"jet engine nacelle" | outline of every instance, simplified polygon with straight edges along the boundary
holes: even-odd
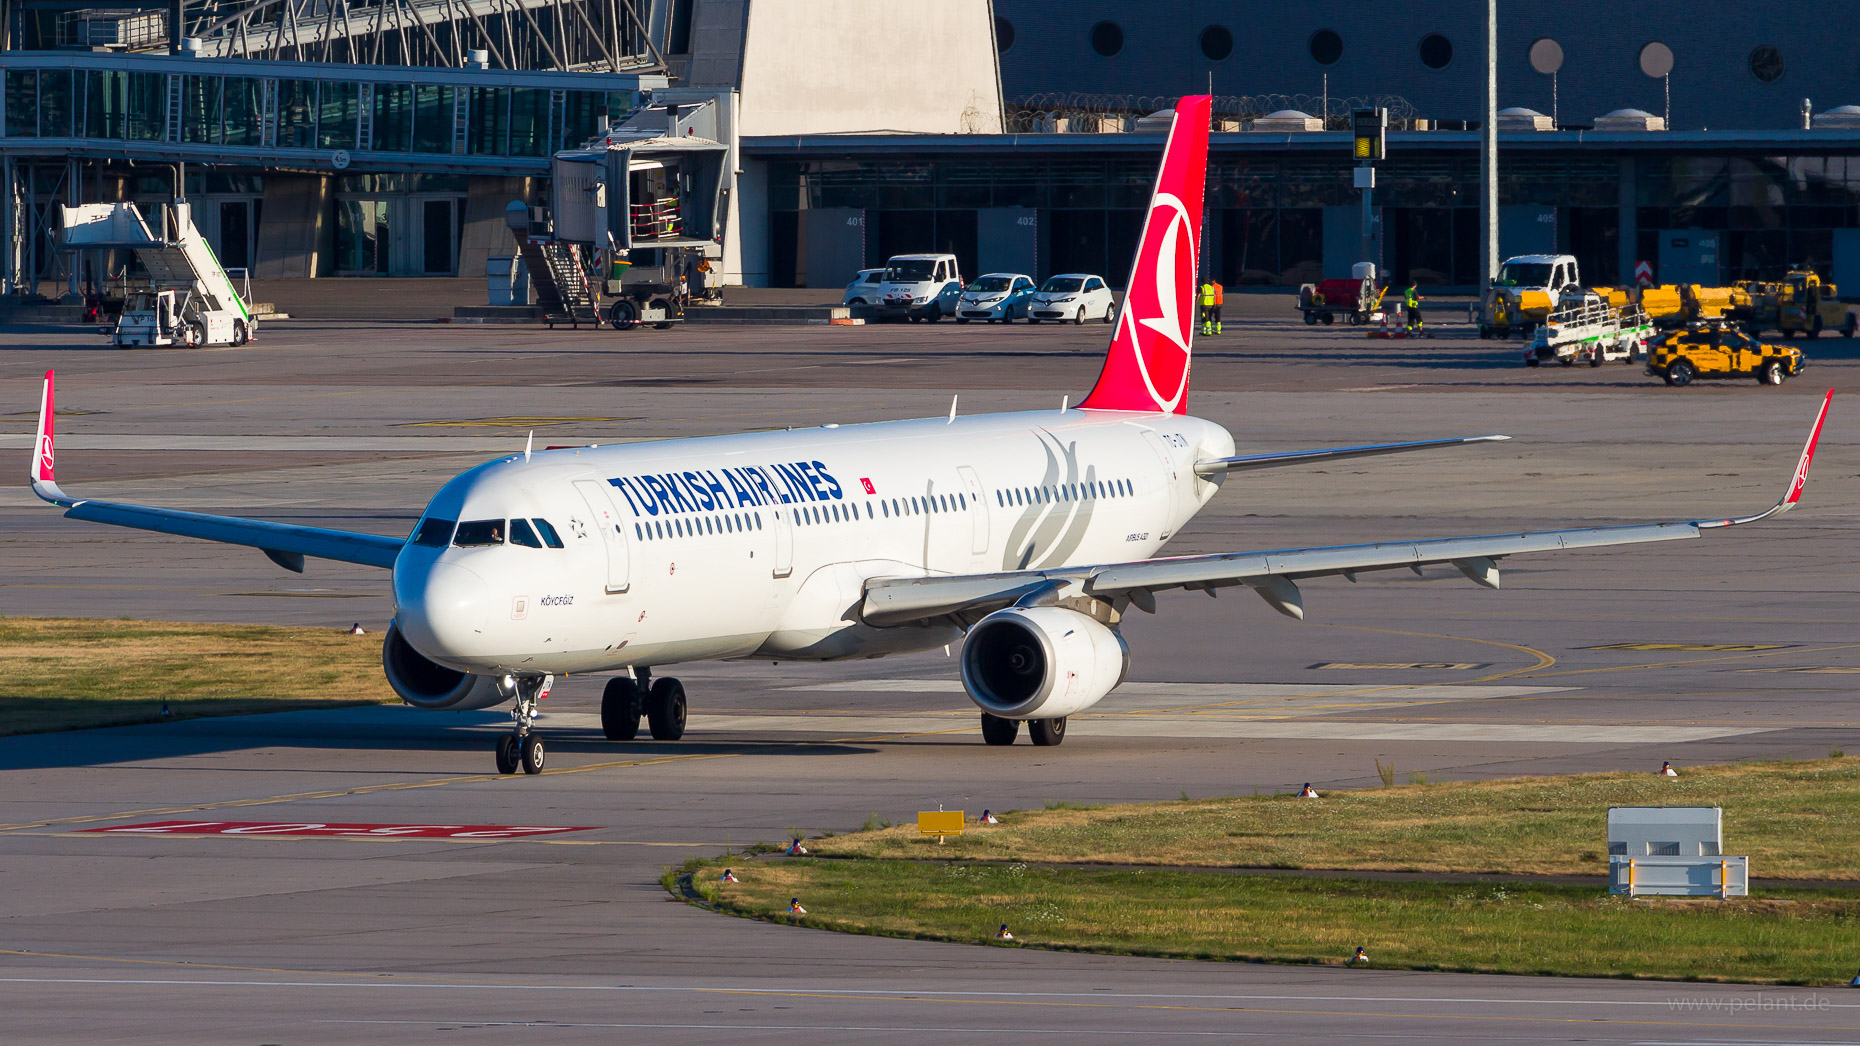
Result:
[[[487,708],[508,699],[508,695],[502,694],[491,677],[460,672],[435,663],[414,649],[405,639],[396,625],[390,625],[383,643],[382,662],[385,676],[393,690],[409,704],[426,710],[469,710]]]
[[[960,663],[963,684],[972,701],[989,714],[1010,719],[1058,718],[1077,713],[1095,704],[1126,678],[1129,659],[1128,646],[1117,632],[1084,613],[1048,606],[1004,609],[985,617],[970,630],[963,644]]]

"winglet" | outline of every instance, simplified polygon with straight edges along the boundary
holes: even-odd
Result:
[[[1756,522],[1788,511],[1797,504],[1805,490],[1808,476],[1834,392],[1831,388],[1825,396],[1799,458],[1785,494],[1774,506],[1758,514],[1737,518],[1695,522],[1696,527],[1703,529],[1741,525]]]
[[[33,458],[29,468],[29,476],[34,493],[45,501],[67,506],[75,503],[75,499],[68,498],[57,486],[54,469],[55,371],[49,370],[44,375],[41,405]]]

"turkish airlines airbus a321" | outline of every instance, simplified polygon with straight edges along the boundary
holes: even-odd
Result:
[[[46,375],[32,488],[74,518],[253,547],[294,572],[311,556],[391,569],[396,618],[383,643],[384,674],[406,702],[424,709],[477,709],[513,700],[515,729],[496,746],[500,772],[540,772],[545,754],[530,721],[557,674],[621,672],[606,685],[601,715],[608,738],[634,739],[644,715],[656,740],[683,736],[687,699],[678,680],[651,674],[660,667],[708,659],[834,660],[916,652],[960,642],[960,674],[990,745],[1012,744],[1024,720],[1036,745],[1059,744],[1069,716],[1093,706],[1124,680],[1130,656],[1117,627],[1131,606],[1150,612],[1159,592],[1246,586],[1283,614],[1302,618],[1301,580],[1449,563],[1479,585],[1498,587],[1497,561],[1508,555],[1697,537],[1705,529],[1750,523],[1790,509],[1800,497],[1829,401],[1825,399],[1783,500],[1751,517],[1152,559],[1234,472],[1501,439],[1491,436],[1238,456],[1228,430],[1185,413],[1211,99],[1190,96],[1179,103],[1111,345],[1095,388],[1075,408],[927,419],[542,451],[486,462],[443,485],[407,539],[73,498],[53,478],[53,374]]]

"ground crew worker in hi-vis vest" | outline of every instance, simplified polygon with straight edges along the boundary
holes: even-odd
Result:
[[[1423,333],[1423,323],[1420,310],[1420,303],[1423,299],[1418,293],[1417,285],[1410,284],[1405,291],[1404,302],[1404,313],[1407,331],[1418,336]]]
[[[1203,280],[1199,290],[1200,296],[1201,331],[1202,335],[1213,335],[1221,332],[1220,308],[1224,297],[1224,287],[1210,277]]]

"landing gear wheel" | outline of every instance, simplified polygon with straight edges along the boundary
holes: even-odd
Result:
[[[985,743],[991,746],[1005,746],[1013,744],[1019,732],[1020,721],[1000,717],[984,712],[981,716],[981,728]]]
[[[634,302],[624,299],[620,299],[613,302],[608,309],[608,321],[613,328],[618,331],[626,331],[634,329],[638,324],[638,309]]]
[[[1067,722],[1066,717],[1053,717],[1055,718],[1034,719],[1028,721],[1030,739],[1035,746],[1047,747],[1056,746],[1063,742],[1065,735]]]
[[[642,710],[642,701],[639,687],[633,679],[625,677],[617,677],[609,680],[604,689],[601,710],[602,729],[608,740],[629,741],[637,738]]]
[[[1668,366],[1664,377],[1667,384],[1671,386],[1682,387],[1689,384],[1695,374],[1695,368],[1687,360],[1676,360]]]
[[[684,735],[687,716],[687,705],[684,689],[677,679],[665,678],[654,681],[647,696],[647,715],[652,739],[663,741],[677,741]]]
[[[523,772],[527,775],[536,775],[542,772],[545,762],[545,750],[541,737],[531,734],[519,739],[517,745]]]
[[[497,742],[495,757],[497,772],[503,775],[509,775],[517,772],[520,764],[519,739],[514,735],[503,735]]]
[[[1782,385],[1787,375],[1780,360],[1771,360],[1762,365],[1758,372],[1757,379],[1760,384],[1777,386]]]

